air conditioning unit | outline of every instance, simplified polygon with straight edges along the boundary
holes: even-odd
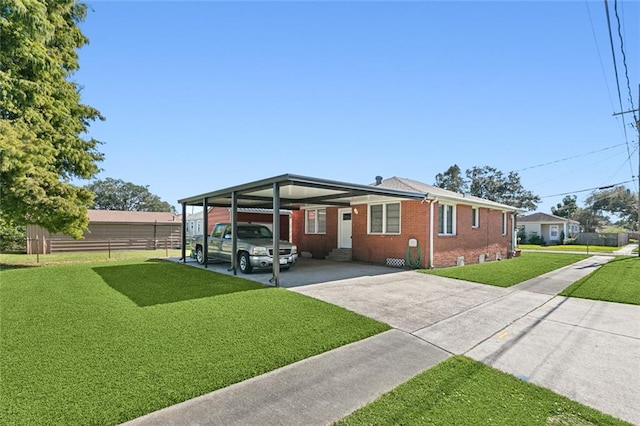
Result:
[[[464,256],[460,256],[457,258],[456,265],[457,266],[464,266]]]

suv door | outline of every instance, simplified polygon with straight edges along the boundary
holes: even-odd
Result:
[[[209,257],[220,259],[222,255],[222,245],[224,240],[224,236],[226,225],[224,224],[216,224],[212,232],[211,236],[209,240]]]
[[[229,261],[231,260],[232,244],[232,239],[231,234],[232,228],[229,223],[225,228],[223,236],[221,241],[220,248],[220,258]]]

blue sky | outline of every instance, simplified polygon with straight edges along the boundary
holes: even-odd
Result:
[[[550,195],[574,192],[580,203],[590,193],[577,191],[633,180],[626,185],[637,192],[638,135],[628,114],[626,138],[621,117],[611,116],[620,109],[603,1],[572,1],[366,2],[360,1],[164,2],[92,2],[82,29],[91,42],[79,51],[80,70],[73,78],[83,85],[82,101],[100,110],[107,121],[93,123],[90,135],[104,142],[100,150],[106,155],[99,178],[112,177],[142,185],[177,207],[177,199],[286,173],[364,184],[373,183],[375,175],[405,177],[433,184],[436,175],[455,163],[465,170],[474,166],[492,166],[506,173],[517,170],[525,188],[544,198],[538,210],[547,212],[564,197]],[[618,1],[631,93],[637,109],[640,78],[640,1]],[[623,110],[631,109],[613,6],[615,1],[609,0]]]

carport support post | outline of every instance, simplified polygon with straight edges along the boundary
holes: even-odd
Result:
[[[273,183],[273,276],[271,280],[275,287],[279,287],[280,266],[279,257],[280,222],[280,190],[279,183]]]
[[[208,269],[208,242],[209,238],[208,231],[208,199],[204,197],[203,202],[203,255],[204,267]]]
[[[233,191],[231,195],[231,216],[232,238],[232,248],[231,253],[234,253],[231,257],[231,269],[233,270],[233,274],[237,276],[237,266],[238,258],[237,253],[238,249],[237,240],[237,201],[238,197],[237,192]]]
[[[184,264],[185,262],[186,264],[186,213],[187,209],[186,207],[186,203],[182,203],[182,220],[181,237],[182,241],[181,250],[181,258]]]

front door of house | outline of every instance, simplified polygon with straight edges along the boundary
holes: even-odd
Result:
[[[549,236],[550,241],[558,241],[559,239],[559,226],[557,225],[550,225],[550,229]]]
[[[345,209],[338,209],[338,248],[352,248],[352,212],[350,207]]]

